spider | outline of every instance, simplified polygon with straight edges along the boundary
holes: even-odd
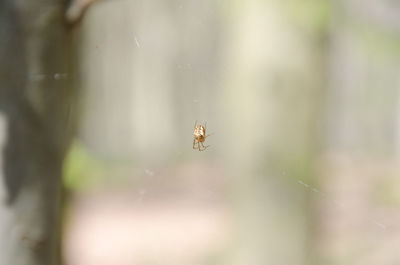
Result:
[[[206,146],[205,147],[203,143],[207,137],[211,135],[206,135],[206,122],[204,127],[201,125],[197,125],[197,119],[194,126],[194,130],[193,134],[194,136],[193,145],[193,149],[196,149],[195,146],[197,140],[198,151],[204,151],[210,145]],[[200,143],[203,148],[202,150],[200,146],[200,145]]]

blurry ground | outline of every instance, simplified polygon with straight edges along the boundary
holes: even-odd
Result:
[[[397,161],[381,157],[376,158],[341,156],[337,155],[328,157],[325,162],[320,164],[321,174],[321,190],[317,193],[313,192],[317,215],[316,220],[315,234],[316,242],[313,252],[319,254],[321,258],[319,264],[342,264],[365,265],[383,264],[392,265],[400,264],[400,255],[398,251],[400,244],[400,196],[399,165]]]
[[[226,196],[226,180],[218,169],[213,166],[199,163],[185,165],[172,170],[136,169],[131,170],[131,181],[125,182],[124,186],[118,185],[98,188],[94,190],[77,194],[72,201],[67,226],[64,248],[64,254],[68,265],[149,265],[153,264],[178,265],[218,264],[218,256],[226,247],[229,241],[232,227]]]
[[[239,227],[233,214],[234,195],[229,193],[231,182],[221,169],[205,162],[181,164],[169,169],[141,168],[124,169],[120,174],[128,176],[122,181],[102,186],[75,195],[71,203],[66,229],[64,254],[68,265],[191,265],[234,264],[226,259],[232,255],[236,240],[235,236]],[[312,214],[309,235],[313,242],[308,250],[311,256],[301,264],[343,264],[366,265],[384,264],[391,265],[400,264],[400,255],[398,251],[400,244],[400,224],[399,167],[397,162],[384,159],[374,159],[334,156],[319,161],[319,183],[308,183],[302,180],[295,180],[297,187],[310,195]],[[262,234],[267,224],[262,223],[260,227],[247,227]],[[286,225],[284,220],[276,226],[277,231]],[[278,238],[273,237],[273,243],[278,244]],[[259,263],[238,262],[251,265]],[[281,216],[277,211],[273,215]],[[303,215],[308,213],[299,210]]]

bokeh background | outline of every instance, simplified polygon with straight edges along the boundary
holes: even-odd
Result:
[[[304,265],[313,264],[336,265],[400,265],[400,181],[399,177],[400,123],[400,5],[394,0],[288,0],[284,1],[272,0],[98,0],[88,10],[76,38],[79,48],[80,113],[78,134],[65,162],[64,177],[68,200],[64,220],[64,257],[67,265],[269,265]],[[208,132],[214,134],[205,140],[210,146],[204,153],[192,149],[193,127],[196,120],[207,125]]]

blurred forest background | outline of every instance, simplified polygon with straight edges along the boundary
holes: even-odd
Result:
[[[79,132],[64,165],[64,178],[70,199],[64,219],[64,257],[67,265],[198,265],[202,264],[253,265],[304,265],[308,264],[341,265],[400,265],[400,181],[399,177],[400,123],[400,3],[387,0],[352,0],[334,1],[312,0],[248,0],[244,1],[212,0],[98,0],[86,13],[76,39],[79,49],[80,67],[77,71],[81,89]],[[207,124],[208,132],[214,134],[205,140],[210,146],[204,153],[192,149],[193,127],[196,120]]]

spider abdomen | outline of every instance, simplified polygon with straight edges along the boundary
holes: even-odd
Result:
[[[209,146],[204,146],[203,143],[205,140],[209,135],[206,135],[206,127],[204,127],[201,125],[197,125],[197,120],[194,127],[193,135],[194,135],[193,145],[193,149],[196,149],[195,146],[197,140],[197,146],[199,151],[203,151]],[[200,143],[203,148],[202,150],[200,147]]]

